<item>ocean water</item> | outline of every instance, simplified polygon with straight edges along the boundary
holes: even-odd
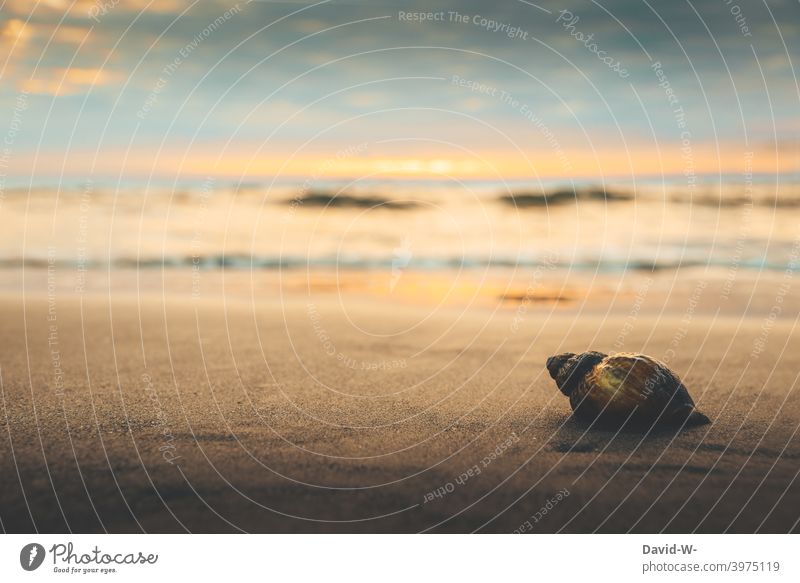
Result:
[[[76,185],[68,188],[22,187],[7,190],[0,201],[0,264],[6,267],[54,262],[91,267],[234,269],[409,269],[420,270],[519,267],[540,265],[607,272],[698,267],[783,271],[797,269],[800,234],[800,190],[796,185],[711,183],[688,190],[679,184],[543,185],[479,183],[373,182],[315,184],[313,189],[301,183],[237,185],[210,180],[203,183],[173,187]]]

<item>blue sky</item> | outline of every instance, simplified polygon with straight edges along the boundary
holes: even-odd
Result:
[[[523,2],[519,0],[443,2],[321,2],[145,1],[7,0],[0,5],[0,137],[14,122],[8,177],[46,181],[58,177],[189,178],[211,172],[234,177],[302,176],[321,170],[336,175],[375,173],[416,176],[443,172],[467,177],[678,174],[690,172],[741,172],[750,151],[756,172],[796,172],[798,168],[800,3],[787,0],[761,2],[687,1]],[[355,159],[325,164],[343,150],[363,142],[370,145]],[[441,13],[440,21],[406,21],[400,14]],[[518,28],[518,38],[508,38],[505,29]]]

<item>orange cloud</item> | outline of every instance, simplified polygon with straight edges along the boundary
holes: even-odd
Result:
[[[2,43],[9,43],[24,42],[29,36],[29,28],[27,27],[25,22],[19,19],[10,19],[0,23],[0,39],[2,39]]]
[[[6,0],[3,6],[4,11],[14,14],[24,16],[48,12],[67,13],[74,16],[86,15],[90,6],[94,5],[94,0],[54,0],[41,0],[37,3],[29,0]]]
[[[53,24],[27,22],[17,18],[12,18],[5,21],[0,21],[0,44],[9,43],[23,44],[35,36],[42,40],[46,40],[53,36],[56,41],[71,44],[81,44],[90,32],[90,28],[79,26],[65,25],[57,26]]]
[[[47,78],[24,79],[19,82],[19,89],[29,93],[59,96],[84,93],[94,86],[108,85],[115,82],[119,79],[119,75],[109,71],[97,69],[71,68],[69,69],[57,69],[49,70]]]
[[[45,42],[49,43],[52,37],[54,43],[62,43],[77,46],[83,43],[91,32],[90,28],[86,27],[67,25],[58,26],[53,24],[27,22],[17,18],[12,18],[5,21],[0,21],[0,46],[8,51],[8,56],[5,60],[7,67],[6,73],[10,76],[10,71],[14,69],[16,65],[26,57],[31,58],[35,57],[35,51],[41,50]],[[58,50],[56,47],[49,50]],[[36,46],[37,41],[41,46]]]
[[[190,4],[185,0],[123,0],[39,0],[38,3],[30,0],[6,0],[2,6],[4,11],[13,14],[24,16],[49,13],[64,14],[78,18],[88,18],[101,14],[105,15],[117,10],[126,13],[146,11],[156,13],[178,13]]]

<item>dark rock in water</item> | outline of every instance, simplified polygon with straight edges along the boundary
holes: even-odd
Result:
[[[571,203],[578,201],[598,201],[605,202],[628,201],[634,199],[630,194],[613,192],[600,189],[587,189],[585,190],[558,190],[549,192],[509,194],[501,197],[500,201],[507,204],[521,208],[532,207],[538,207]]]
[[[288,204],[312,207],[353,208],[379,208],[395,210],[402,210],[414,208],[418,205],[408,201],[396,201],[372,195],[362,196],[358,196],[347,194],[341,194],[318,192],[312,192],[300,197],[298,197],[285,201]]]
[[[694,402],[680,379],[664,364],[646,355],[629,353],[621,353],[611,356],[602,353],[590,351],[579,354],[565,353],[550,357],[545,365],[562,393],[569,397],[571,407],[576,418],[607,427],[648,429],[655,426],[695,426],[710,423],[708,418],[696,410]]]

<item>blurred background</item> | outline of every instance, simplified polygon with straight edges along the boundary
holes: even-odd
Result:
[[[321,2],[92,0],[5,1],[0,8],[0,63],[3,153],[0,159],[0,263],[8,268],[52,262],[81,268],[332,269],[391,272],[400,270],[531,269],[540,266],[598,273],[690,267],[714,270],[794,271],[799,198],[798,90],[794,66],[800,22],[797,4],[787,0],[744,6],[722,1],[654,5],[636,0],[568,5],[558,2],[371,2],[330,0]]]

